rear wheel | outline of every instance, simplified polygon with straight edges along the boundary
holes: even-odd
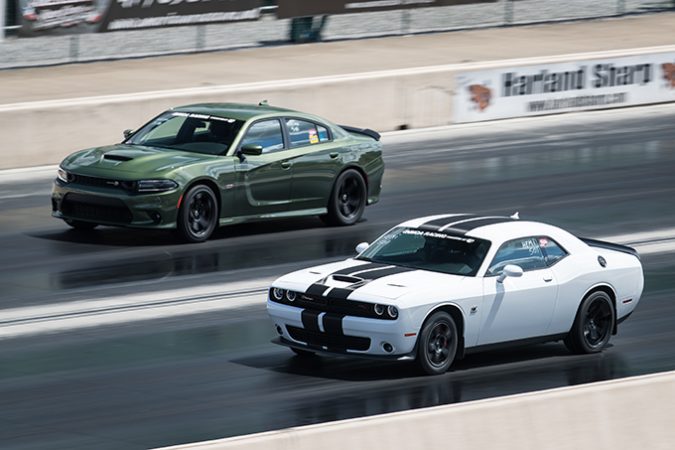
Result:
[[[98,224],[96,223],[82,221],[70,219],[64,219],[65,223],[77,230],[92,230],[98,226]]]
[[[443,311],[438,311],[428,318],[424,325],[420,334],[417,351],[417,363],[424,372],[429,375],[436,375],[444,373],[448,370],[454,360],[457,350],[459,338],[456,325],[453,318],[447,313]]]
[[[361,217],[365,209],[367,197],[366,183],[362,175],[357,171],[353,169],[348,169],[339,175],[334,185],[329,199],[328,208],[328,212],[325,216],[321,216],[322,221],[330,225],[351,225],[357,222]]]
[[[609,342],[614,325],[614,319],[613,302],[607,293],[603,291],[597,291],[590,294],[583,300],[574,323],[570,332],[564,341],[569,350],[575,353],[596,353],[602,351]]]
[[[217,199],[213,191],[207,185],[196,185],[188,190],[184,197],[178,216],[177,227],[180,237],[187,242],[202,242],[207,240],[211,235],[217,226],[219,217]]]

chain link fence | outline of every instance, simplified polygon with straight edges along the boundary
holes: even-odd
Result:
[[[274,7],[269,7],[258,21],[200,25],[141,30],[20,38],[12,35],[0,44],[0,68],[26,67],[81,62],[220,50],[289,43],[291,19],[276,19]],[[598,18],[616,17],[626,15],[675,10],[675,0],[596,0],[592,1],[584,0],[501,0],[497,2],[443,7],[409,9],[329,16],[325,23],[321,35],[322,40],[356,39],[369,37],[401,35],[489,27],[518,25]]]

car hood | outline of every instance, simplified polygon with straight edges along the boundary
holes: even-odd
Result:
[[[64,169],[83,175],[100,176],[120,176],[133,178],[140,177],[160,177],[165,173],[179,167],[215,158],[215,156],[147,146],[118,144],[89,149],[74,153],[66,158],[61,165]]]
[[[296,291],[301,293],[312,292],[322,292],[323,286],[353,291],[347,294],[349,299],[377,302],[383,300],[390,302],[400,300],[408,294],[414,293],[418,294],[431,289],[437,290],[441,287],[449,292],[456,290],[468,277],[382,264],[376,265],[359,260],[350,259],[345,261],[310,268],[290,273],[276,280],[272,286]],[[400,302],[393,302],[401,306]]]

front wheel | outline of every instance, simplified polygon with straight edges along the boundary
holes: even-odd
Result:
[[[449,368],[454,360],[457,350],[459,338],[456,325],[453,318],[446,312],[442,311],[438,311],[431,316],[425,323],[420,334],[417,351],[417,361],[422,371],[429,375],[436,375],[445,373]]]
[[[357,171],[353,169],[348,169],[339,175],[334,185],[329,199],[327,215],[321,217],[323,221],[330,225],[351,225],[357,222],[361,217],[364,211],[366,205],[367,195],[366,183],[362,175]]]
[[[568,349],[574,353],[596,353],[602,351],[609,342],[614,325],[613,302],[607,293],[603,291],[596,291],[587,296],[582,302],[571,330],[565,339],[564,342]]]
[[[218,206],[216,197],[213,191],[207,185],[196,185],[188,190],[184,197],[178,216],[177,225],[178,232],[181,238],[188,242],[202,242],[207,240],[211,235],[215,229],[218,223]]]

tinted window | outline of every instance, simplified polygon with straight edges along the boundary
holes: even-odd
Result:
[[[452,274],[474,276],[486,255],[490,245],[489,241],[409,228],[395,228],[378,239],[359,256],[360,259],[381,263]]]
[[[548,237],[544,236],[538,238],[539,244],[541,248],[545,258],[546,263],[549,267],[554,264],[561,259],[567,256],[567,252],[554,241]]]
[[[487,272],[488,275],[497,275],[508,264],[512,264],[520,266],[525,271],[538,269],[546,267],[543,255],[537,238],[531,237],[508,241],[501,246],[497,252]]]
[[[169,112],[157,117],[124,143],[175,149],[193,152],[211,154],[224,154],[231,144],[242,126],[242,121],[206,115],[180,112]]]
[[[330,140],[328,130],[324,127],[311,122],[295,119],[286,119],[286,124],[289,134],[291,147],[295,147],[316,144]]]
[[[242,145],[251,144],[263,146],[263,153],[267,153],[284,149],[283,136],[280,121],[276,120],[267,120],[254,123],[247,132],[241,144]]]

